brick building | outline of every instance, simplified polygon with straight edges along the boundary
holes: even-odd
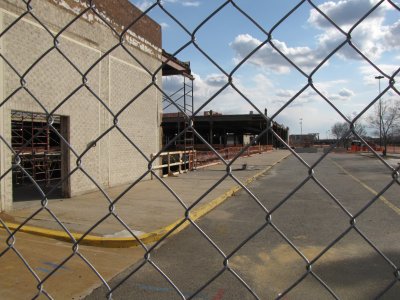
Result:
[[[24,187],[34,189],[28,176],[17,167],[7,173],[15,161],[14,155],[8,145],[20,154],[21,163],[31,176],[36,176],[37,180],[46,191],[53,189],[56,196],[70,197],[96,189],[95,185],[79,168],[70,176],[66,176],[76,169],[78,158],[86,149],[90,148],[81,158],[81,166],[102,188],[133,182],[147,170],[147,162],[127,139],[128,136],[147,156],[160,150],[161,92],[152,85],[121,113],[121,109],[152,82],[152,77],[134,58],[152,73],[162,65],[161,27],[147,16],[142,18],[124,34],[126,51],[120,45],[106,56],[101,57],[119,41],[118,34],[142,13],[127,0],[94,0],[97,14],[90,10],[74,22],[68,25],[78,14],[87,8],[82,0],[44,0],[32,2],[33,10],[8,29],[17,18],[27,11],[27,6],[23,1],[11,0],[1,0],[0,5],[0,32],[4,32],[0,39],[1,54],[0,63],[0,135],[6,142],[0,141],[0,176],[6,175],[0,181],[0,211],[11,209],[13,201],[17,201],[18,195],[26,195]],[[96,143],[92,142],[114,125],[118,114],[118,125],[126,137],[115,127]],[[53,126],[59,134],[47,127],[47,116],[51,111]],[[58,43],[56,50],[52,34],[57,37]],[[157,84],[161,85],[161,72],[157,76]],[[104,21],[113,26],[114,32]],[[62,140],[66,139],[71,148]],[[62,181],[57,188],[52,188]]]

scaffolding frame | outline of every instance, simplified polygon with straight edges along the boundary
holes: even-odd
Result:
[[[168,96],[163,95],[163,112],[172,106],[178,109],[177,115],[182,116],[184,121],[182,125],[178,120],[177,125],[177,132],[179,133],[184,130],[185,130],[184,134],[175,141],[175,150],[183,151],[183,159],[186,169],[195,169],[197,164],[189,162],[195,162],[196,160],[194,156],[194,133],[190,126],[189,122],[193,122],[194,104],[194,78],[191,73],[190,62],[183,62],[174,57],[163,50],[163,60],[164,64],[163,71],[163,76],[168,76],[179,75],[183,77],[183,83],[181,87]],[[185,117],[184,114],[190,117],[190,119]]]
[[[38,113],[31,112],[11,111],[11,136],[12,148],[19,156],[21,168],[15,168],[13,171],[13,184],[16,186],[21,186],[31,181],[30,177],[38,183],[48,187],[52,185],[54,181],[61,181],[61,166],[62,162],[60,142],[55,139],[52,135],[52,130],[49,128],[46,115]],[[53,116],[53,122],[52,126],[58,131],[60,131],[61,119],[59,116]],[[22,171],[23,168],[26,172]]]

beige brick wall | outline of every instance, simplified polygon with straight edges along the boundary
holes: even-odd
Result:
[[[72,91],[81,86],[83,78],[62,56],[57,50],[53,49],[41,60],[35,66],[26,76],[27,88],[32,95],[21,88],[18,76],[4,61],[0,60],[0,83],[2,99],[18,90],[0,110],[1,117],[0,134],[11,144],[11,110],[45,113],[54,110]],[[151,82],[151,76],[146,72],[122,49],[118,48],[96,65],[87,76],[89,88],[116,114],[144,88]],[[147,170],[147,162],[117,130],[115,128],[82,157],[82,167],[103,187],[111,186],[132,182]],[[70,144],[77,153],[82,153],[91,142],[113,125],[113,117],[90,91],[83,85],[70,99],[56,110],[54,114],[70,117]],[[147,156],[160,150],[159,120],[161,95],[155,88],[151,87],[118,116],[118,125],[126,134]],[[85,20],[78,20],[59,39],[59,48],[76,66],[83,73],[117,41],[108,28],[96,22],[90,23]],[[1,39],[1,52],[21,75],[43,54],[53,46],[53,37],[31,18],[25,17],[8,31]],[[35,12],[50,29],[56,32],[75,16],[71,13],[45,1],[33,1]],[[0,19],[2,28],[6,28],[22,11],[15,4],[20,2],[8,0],[0,4]],[[71,195],[77,195],[95,189],[94,184],[79,170],[71,178]],[[127,44],[129,51],[152,72],[161,65],[158,55],[151,55]],[[10,173],[0,181],[1,200],[0,210],[6,210],[11,207],[12,197],[12,182]],[[2,143],[0,165],[2,174],[11,166],[12,153]],[[70,151],[70,167],[72,171],[76,166],[76,157]],[[42,107],[33,99],[32,94],[44,106]]]

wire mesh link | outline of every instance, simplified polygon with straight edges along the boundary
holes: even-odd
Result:
[[[193,299],[227,271],[256,299],[261,299],[253,288],[229,262],[242,248],[268,227],[277,233],[304,263],[304,273],[276,296],[281,299],[311,275],[335,300],[340,297],[312,267],[331,249],[350,233],[356,233],[393,269],[394,279],[376,296],[380,298],[400,280],[399,267],[386,255],[375,244],[357,225],[356,221],[392,186],[399,183],[399,167],[395,168],[387,163],[355,130],[354,124],[360,118],[389,91],[399,94],[394,78],[398,75],[400,68],[392,74],[385,72],[353,42],[352,34],[366,19],[383,5],[389,5],[400,12],[398,5],[390,0],[380,0],[348,30],[344,30],[313,1],[303,0],[292,4],[292,8],[270,28],[265,28],[234,0],[227,0],[211,12],[192,30],[185,26],[178,15],[174,15],[162,1],[153,1],[146,10],[130,22],[121,30],[103,15],[96,5],[96,1],[89,0],[83,3],[84,8],[80,11],[60,29],[56,31],[48,26],[35,11],[35,1],[19,0],[19,15],[0,34],[0,40],[11,34],[12,29],[28,18],[45,31],[53,44],[38,55],[25,70],[19,70],[4,53],[0,53],[0,58],[19,80],[20,85],[0,101],[0,108],[6,107],[18,93],[25,91],[38,106],[47,119],[47,125],[43,127],[22,145],[21,150],[14,150],[7,136],[0,135],[0,141],[13,158],[12,166],[6,168],[0,177],[2,181],[15,169],[21,170],[40,194],[41,206],[14,230],[10,230],[0,217],[0,222],[5,231],[5,248],[0,254],[0,261],[7,252],[14,252],[37,283],[37,293],[34,298],[41,296],[52,299],[45,287],[48,280],[73,258],[79,258],[99,279],[108,291],[107,298],[112,299],[112,293],[146,265],[157,271],[181,299]],[[273,128],[272,123],[291,104],[302,96],[310,88],[350,126],[348,132],[338,141],[337,145],[351,134],[361,140],[386,168],[392,180],[354,214],[319,180],[315,170],[335,148],[334,144],[315,162],[311,165],[287,144]],[[171,59],[166,60],[153,70],[127,45],[128,31],[153,11],[159,9],[187,35],[187,42],[178,46],[171,56],[176,56],[193,46],[200,55],[224,75],[226,82],[190,115],[165,92],[158,80],[164,67]],[[309,182],[314,182],[329,199],[344,212],[350,224],[318,254],[312,259],[306,256],[288,236],[272,220],[273,215]],[[272,208],[267,209],[263,203],[234,173],[232,166],[251,146],[257,144],[266,134],[271,134],[290,150],[292,154],[309,174]],[[191,216],[191,212],[201,204],[205,197],[226,179],[231,179],[240,186],[265,215],[265,221],[231,251],[227,252],[210,237]],[[228,88],[232,89],[268,122],[267,128],[230,160],[226,160],[196,129],[194,118]],[[348,45],[363,60],[390,83],[351,120],[314,83],[314,76],[336,53]],[[189,205],[156,171],[153,165],[160,157],[161,153],[166,151],[189,130],[221,161],[227,171],[209,188]],[[171,278],[151,257],[155,249],[187,222],[202,236],[221,258],[221,268],[188,297]],[[234,75],[259,51],[266,46],[270,47],[306,80],[305,84],[271,116],[267,116],[235,83]],[[116,213],[116,209],[125,195],[150,173],[182,207],[182,219],[159,240],[151,246],[145,245],[125,220]],[[342,35],[342,39],[322,59],[311,71],[304,70],[274,42],[273,35],[289,18],[305,6],[311,7],[338,32]],[[96,268],[96,264],[81,252],[79,247],[84,239],[109,218],[113,218],[139,243],[145,254],[141,263],[116,285],[112,287]],[[157,90],[185,119],[188,125],[181,130],[151,158],[120,123],[120,118],[151,89]],[[232,70],[226,70],[207,52],[196,38],[201,30],[229,6],[246,19],[264,35],[264,40],[239,61]],[[132,150],[137,152],[148,167],[116,197],[111,197],[85,164],[90,162],[90,152],[108,136],[115,132],[119,133],[125,142],[129,143]],[[71,252],[46,277],[40,277],[18,249],[18,232],[43,211],[69,236],[72,245]],[[108,210],[77,239],[72,232],[53,209],[48,199],[63,183],[78,173],[91,182],[102,195]],[[76,160],[74,168],[48,192],[43,189],[21,163],[21,151],[47,130],[53,132]],[[89,77],[101,63],[105,62],[115,51],[123,51],[150,79],[120,108],[112,107],[94,87]],[[87,91],[98,103],[112,121],[111,125],[89,142],[85,149],[77,149],[54,125],[54,117],[79,93]],[[113,44],[107,49],[87,68],[82,69],[61,47],[63,38],[79,20],[87,19],[90,13],[108,29],[115,38]],[[30,86],[35,84],[27,76],[54,53],[58,53],[66,64],[72,68],[81,82],[69,91],[53,108],[46,106],[46,101],[38,96]]]

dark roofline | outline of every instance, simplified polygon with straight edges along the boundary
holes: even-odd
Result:
[[[163,64],[162,73],[163,76],[180,75],[182,75],[189,78],[189,79],[194,80],[194,78],[191,73],[190,62],[185,62],[181,61],[163,49],[162,54],[162,60]]]
[[[234,114],[232,115],[207,115],[209,116],[198,115],[194,116],[194,122],[206,122],[208,121],[223,122],[252,121],[266,121],[262,115],[258,114]],[[163,115],[162,119],[162,123],[175,122],[182,122],[184,119],[183,114],[177,113],[178,115],[167,116],[169,114]],[[272,123],[282,128],[286,126],[275,121],[272,121]]]
[[[162,48],[161,27],[162,26],[146,15],[143,15],[143,12],[128,0],[93,0],[92,4],[97,13],[101,15],[105,15],[109,20],[110,25],[119,33],[123,32],[129,25],[129,30],[130,30],[150,43],[154,46],[160,49]],[[68,8],[61,5],[58,0],[47,0],[47,1],[64,9],[73,14],[77,15],[87,8],[87,1],[83,0],[64,0]],[[98,21],[87,21],[89,22],[100,22]],[[132,22],[135,22],[132,26]]]

